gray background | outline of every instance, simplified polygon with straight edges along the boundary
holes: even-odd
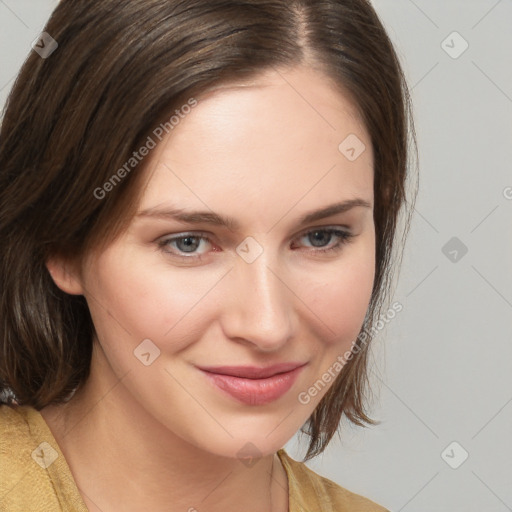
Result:
[[[376,397],[370,414],[382,424],[365,430],[344,425],[340,441],[335,439],[323,455],[307,463],[311,468],[346,487],[371,498],[395,512],[502,512],[512,510],[512,282],[512,193],[512,0],[376,0],[372,1],[397,48],[413,93],[420,160],[420,190],[400,277],[393,299],[405,306],[375,342],[373,382]],[[45,0],[0,0],[0,106],[4,103],[18,69],[57,1]],[[306,449],[295,437],[286,447],[291,456],[301,459]],[[452,32],[456,31],[470,46],[459,56],[463,41]],[[457,469],[450,467],[461,463],[464,450],[470,455]],[[453,245],[442,248],[454,237]]]

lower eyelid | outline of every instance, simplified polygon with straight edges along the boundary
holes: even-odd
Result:
[[[357,235],[337,228],[314,228],[304,232],[293,239],[293,241],[298,240],[308,235],[317,231],[323,231],[331,234],[338,238],[338,240],[333,246],[331,241],[326,247],[316,247],[312,246],[306,247],[306,251],[313,252],[322,252],[322,250],[326,251],[330,249],[334,249],[347,243]],[[182,257],[186,259],[198,258],[203,256],[207,253],[176,253],[166,249],[170,243],[189,237],[193,237],[208,242],[213,248],[213,252],[219,252],[215,249],[215,245],[207,234],[201,233],[185,233],[182,235],[160,240],[158,243],[164,252],[173,256]]]
[[[299,240],[313,233],[318,232],[324,232],[328,233],[332,236],[338,238],[338,242],[341,243],[355,236],[355,235],[347,231],[342,230],[337,228],[326,228],[322,229],[314,229],[301,234],[294,240]]]

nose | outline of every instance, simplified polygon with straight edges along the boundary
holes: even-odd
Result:
[[[229,299],[224,302],[224,310],[222,316],[224,333],[229,338],[252,346],[263,352],[270,352],[279,351],[293,335],[295,324],[294,296],[287,284],[283,269],[277,265],[274,258],[270,262],[270,256],[265,253],[251,263],[247,263],[241,258],[237,258],[235,265],[229,276]]]

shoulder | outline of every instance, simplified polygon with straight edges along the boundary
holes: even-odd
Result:
[[[8,405],[2,404],[0,407],[0,453],[2,460],[12,462],[17,459],[20,464],[25,465],[26,459],[24,456],[27,452],[30,458],[31,438],[32,440],[30,420],[27,416],[28,408],[15,405]],[[6,465],[2,463],[0,470],[4,469]]]
[[[27,408],[18,406],[2,404],[0,410],[0,510],[10,510],[14,503],[18,505],[21,493],[37,476],[37,468],[32,455],[37,446],[34,446],[30,423],[27,417]]]
[[[290,505],[290,511],[313,510],[320,510],[327,512],[350,512],[356,510],[360,512],[390,512],[386,508],[358,494],[353,493],[337,484],[331,480],[316,473],[303,463],[293,459],[282,449],[278,453],[288,477]]]
[[[0,510],[11,511],[46,510],[88,510],[84,507],[68,508],[67,504],[72,502],[68,499],[67,490],[71,484],[64,458],[57,444],[40,413],[34,407],[2,404],[0,408]],[[75,496],[73,503],[80,505],[80,500]]]
[[[23,465],[32,460],[31,454],[35,447],[33,442],[41,435],[41,426],[37,420],[39,415],[38,411],[31,407],[27,406],[0,404],[0,452],[2,456],[2,460],[8,460],[12,462],[16,459],[19,463]],[[27,453],[29,456],[29,461],[24,457]]]

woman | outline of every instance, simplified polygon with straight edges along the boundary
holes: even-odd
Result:
[[[311,437],[305,461],[322,452],[335,434],[343,415],[358,425],[371,424],[364,402],[369,341],[390,285],[396,224],[405,199],[408,147],[409,95],[396,54],[372,6],[364,0],[313,1],[61,0],[25,64],[9,97],[1,132],[0,167],[1,306],[0,377],[4,405],[0,406],[1,456],[0,510],[157,511],[163,510],[277,512],[307,510],[382,511],[386,509],[323,478],[287,455],[282,446],[299,430]]]

